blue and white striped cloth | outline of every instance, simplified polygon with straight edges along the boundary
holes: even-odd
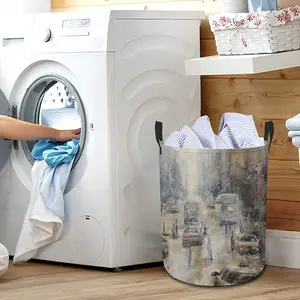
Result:
[[[222,116],[217,136],[214,132],[208,116],[203,116],[198,119],[193,126],[192,129],[185,125],[180,131],[175,131],[170,134],[168,138],[164,141],[164,145],[176,148],[205,149],[223,149],[244,148],[248,148],[264,146],[264,138],[259,137],[252,115],[245,115],[237,113],[226,113]]]
[[[288,135],[291,139],[292,137],[292,142],[295,147],[299,149],[300,147],[300,114],[297,115],[291,118],[286,121],[286,128],[289,130]]]

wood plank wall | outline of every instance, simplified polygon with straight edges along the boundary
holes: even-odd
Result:
[[[202,114],[207,114],[210,118],[214,128],[216,130],[218,126],[220,118],[224,112],[233,111],[253,115],[260,134],[263,135],[263,130],[264,122],[271,120],[274,122],[275,130],[275,134],[269,157],[269,177],[267,211],[267,228],[272,229],[295,231],[300,231],[300,166],[297,161],[298,157],[297,149],[292,144],[288,137],[285,125],[286,119],[300,113],[300,68],[295,68],[248,76],[207,76],[202,78]],[[201,28],[201,55],[205,56],[216,55],[215,41],[206,21]],[[279,4],[281,8],[296,4],[300,4],[300,1],[293,3],[290,1],[282,0]]]
[[[202,78],[202,114],[206,114],[210,117],[213,127],[217,129],[221,117],[224,112],[233,111],[253,115],[260,134],[263,135],[263,126],[265,121],[272,120],[275,126],[275,134],[269,160],[269,179],[267,213],[267,228],[272,229],[295,231],[300,231],[300,166],[297,161],[298,157],[297,150],[291,143],[287,135],[285,124],[286,119],[300,113],[300,68],[296,68],[249,76],[207,76]],[[55,11],[83,9],[87,6],[103,5],[103,0],[52,0],[53,10]],[[207,56],[216,54],[215,42],[206,20],[201,27],[201,56]],[[280,0],[279,7],[286,7],[296,4],[300,4],[300,0]],[[123,1],[114,0],[113,2],[122,3]],[[139,0],[127,1],[132,3]]]

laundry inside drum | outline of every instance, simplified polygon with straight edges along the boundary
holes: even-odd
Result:
[[[39,112],[39,124],[62,130],[75,129],[81,128],[81,117],[78,108],[78,104],[75,97],[63,83],[57,82],[43,94],[41,101]]]

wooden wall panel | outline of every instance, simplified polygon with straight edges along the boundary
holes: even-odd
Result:
[[[298,162],[298,151],[292,144],[287,135],[287,130],[285,126],[286,119],[300,113],[300,90],[299,86],[300,72],[300,68],[295,68],[291,69],[253,75],[227,76],[207,76],[202,78],[202,113],[209,116],[215,130],[218,126],[219,120],[224,112],[232,111],[249,114],[253,115],[260,135],[263,134],[263,123],[271,119],[274,123],[275,129],[275,134],[269,157],[269,173],[267,215],[267,228],[282,230],[300,231],[300,166]],[[201,32],[201,56],[210,56],[216,54],[216,49],[215,42],[208,26],[204,26]],[[300,0],[279,0],[279,6],[282,8],[291,6],[296,4],[300,5]]]
[[[289,201],[296,202],[300,202],[300,184],[299,186],[300,178],[300,166],[297,161],[275,160],[269,160],[269,179],[268,177],[269,182],[268,195],[269,199]]]
[[[201,46],[200,51],[201,49],[201,55],[202,57],[206,56],[210,56],[217,55],[217,51],[215,43],[216,42],[212,39],[201,39]]]
[[[226,111],[236,111],[245,114],[252,114],[254,117],[268,119],[285,119],[292,117],[296,112],[300,110],[300,85],[298,80],[246,79],[224,78],[226,79],[212,79],[202,78],[202,85],[203,89],[202,94],[202,112],[209,115],[220,114]],[[209,101],[205,99],[211,99]]]
[[[125,2],[124,0],[108,0],[110,1],[104,0],[52,0],[52,8],[55,9],[61,9],[65,10],[74,8],[77,9],[82,7],[93,6],[121,4]],[[135,0],[126,0],[126,3],[139,3],[143,1]]]
[[[273,120],[275,127],[275,134],[269,157],[269,177],[267,211],[267,228],[272,229],[300,231],[300,168],[297,150],[292,144],[287,135],[285,124],[286,119],[300,113],[300,68],[282,70],[254,75],[226,76],[208,76],[202,77],[202,114],[209,115],[214,129],[217,130],[221,116],[225,112],[233,111],[253,115],[260,135],[262,135],[265,121]],[[52,0],[53,11],[68,11],[92,9],[93,6],[102,5],[132,3],[145,3],[145,0]],[[206,19],[201,25],[201,56],[217,55],[214,38]],[[295,4],[300,4],[300,0],[279,0],[279,6],[282,8],[291,6]],[[207,13],[218,10],[218,1],[203,4]],[[199,5],[199,10],[204,9]]]
[[[218,78],[206,77],[202,78],[202,113],[208,115],[211,120],[213,128],[217,130],[221,116],[225,112],[233,111],[241,113],[253,115],[260,135],[262,136],[265,122],[271,120],[274,122],[275,130],[275,134],[269,157],[269,172],[268,195],[268,220],[267,225],[269,229],[292,230],[300,231],[300,218],[295,217],[300,209],[300,166],[298,162],[298,151],[292,144],[287,134],[287,130],[285,124],[286,119],[300,112],[300,88],[299,81],[300,69],[293,69],[256,75],[249,78],[225,77],[220,75]]]
[[[271,228],[290,231],[299,231],[300,225],[300,202],[295,202],[283,200],[272,200],[269,198],[267,205],[267,228]]]
[[[287,132],[285,125],[285,120],[280,119],[276,120],[277,119],[272,119],[275,128],[275,131],[269,155],[269,159],[275,161],[290,161],[295,162],[298,158],[298,152],[296,148],[292,144],[288,137]],[[260,136],[264,136],[264,126],[266,122],[272,120],[270,119],[261,119],[255,118],[255,122]]]
[[[201,34],[201,39],[204,40],[213,40],[212,47],[216,48],[215,47],[215,44],[213,38],[214,40],[214,36],[211,30],[210,31],[210,26],[207,18],[201,22],[200,32]]]

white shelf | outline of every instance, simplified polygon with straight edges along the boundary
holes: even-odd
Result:
[[[250,55],[240,55],[220,56],[218,55],[186,60],[185,63],[186,74],[198,76],[207,75],[224,75],[253,74],[265,72],[296,67],[300,66],[300,50],[272,54]]]

